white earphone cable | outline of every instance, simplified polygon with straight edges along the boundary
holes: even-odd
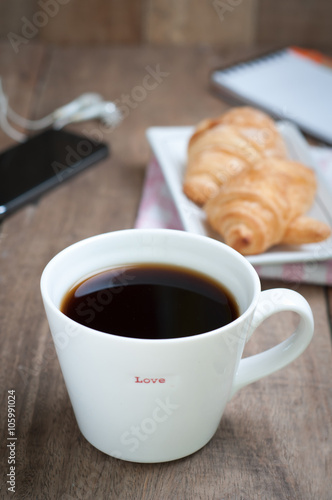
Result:
[[[9,120],[18,126],[24,129],[33,131],[40,130],[53,126],[55,129],[59,129],[70,123],[94,119],[99,119],[109,127],[114,127],[118,125],[122,118],[120,111],[114,103],[110,101],[104,101],[102,97],[96,93],[85,93],[69,103],[57,109],[50,114],[40,119],[34,120],[30,120],[18,115],[15,111],[10,108],[7,97],[3,90],[2,83],[0,77],[0,125],[6,134],[16,141],[21,142],[26,139],[26,135],[16,130],[9,122]]]

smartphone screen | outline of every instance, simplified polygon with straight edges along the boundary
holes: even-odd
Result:
[[[0,217],[4,217],[16,209],[38,197],[49,189],[61,183],[87,167],[104,158],[108,155],[108,148],[106,144],[94,141],[84,136],[77,135],[66,131],[49,129],[37,135],[30,137],[26,141],[0,153]]]

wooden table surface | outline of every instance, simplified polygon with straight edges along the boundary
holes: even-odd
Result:
[[[301,500],[326,500],[332,498],[331,468],[331,290],[326,287],[263,280],[262,289],[280,286],[293,287],[306,297],[312,307],[316,325],[314,338],[306,352],[288,367],[240,391],[228,405],[214,438],[199,452],[182,460],[161,464],[136,464],[109,457],[92,447],[81,435],[75,420],[52,342],[39,291],[40,276],[45,265],[58,251],[79,240],[99,233],[133,227],[141,195],[145,168],[151,153],[144,132],[151,125],[192,125],[202,118],[223,112],[229,105],[211,94],[208,87],[208,76],[210,69],[226,61],[226,56],[212,48],[48,47],[29,42],[21,45],[17,55],[7,42],[1,45],[0,60],[1,76],[12,107],[27,118],[38,118],[87,91],[94,91],[127,107],[127,115],[120,126],[112,131],[104,129],[96,122],[87,122],[74,128],[88,134],[100,134],[113,150],[110,158],[87,170],[6,219],[0,227],[1,393],[1,498],[38,499],[69,499],[220,500],[267,500],[278,499]],[[285,338],[297,321],[291,313],[274,316],[261,327],[247,345],[246,354],[257,352]],[[8,492],[7,404],[8,390],[14,390],[16,397],[16,494]],[[163,73],[157,85],[141,100],[125,101],[144,80],[148,66]],[[12,145],[13,141],[1,132],[0,149]],[[239,54],[227,55],[228,60],[234,60]]]

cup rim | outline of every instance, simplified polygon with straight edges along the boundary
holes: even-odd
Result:
[[[174,229],[158,228],[134,228],[113,231],[99,234],[88,237],[78,241],[66,247],[51,258],[44,268],[40,280],[40,289],[43,300],[54,313],[64,317],[70,323],[74,325],[78,325],[91,334],[105,336],[105,332],[99,331],[77,322],[65,315],[54,303],[49,293],[48,284],[48,276],[61,259],[68,253],[76,252],[80,248],[116,234],[121,234],[130,233],[134,231],[142,234],[175,234],[180,238],[191,238],[198,241],[204,241],[210,245],[217,246],[237,259],[239,259],[246,268],[252,279],[254,286],[254,292],[250,304],[240,316],[228,324],[213,330],[189,336],[183,337],[160,339],[145,339],[132,337],[128,337],[107,333],[108,336],[121,341],[141,343],[170,343],[188,341],[223,333],[243,322],[252,314],[257,304],[261,290],[261,285],[259,277],[252,264],[241,254],[221,241],[202,235]]]

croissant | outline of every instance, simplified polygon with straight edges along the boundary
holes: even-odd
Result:
[[[300,163],[273,158],[262,160],[249,170],[245,171],[234,177],[222,188],[216,196],[207,202],[204,208],[209,223],[224,239],[226,243],[244,255],[260,254],[275,244],[283,243],[295,245],[322,241],[331,235],[331,230],[326,224],[304,215],[311,206],[313,202],[317,186],[314,172]]]
[[[205,204],[207,200],[216,195],[222,185],[234,176],[251,167],[263,158],[272,157],[287,158],[286,150],[282,139],[272,119],[264,113],[251,107],[240,107],[233,109],[214,119],[206,119],[199,123],[190,139],[188,146],[188,159],[183,186],[183,191],[191,200],[200,205]]]

